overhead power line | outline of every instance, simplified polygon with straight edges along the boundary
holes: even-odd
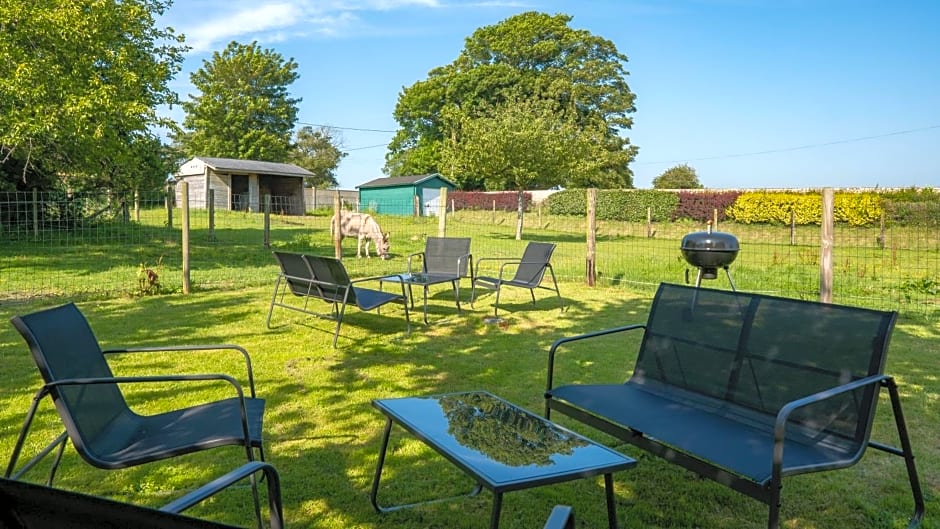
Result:
[[[321,124],[301,122],[297,122],[298,124],[324,128],[330,128],[340,130],[345,130],[363,132],[390,133],[394,133],[398,131],[392,130],[375,129],[367,128],[363,128],[349,127]]]
[[[940,128],[940,124],[929,126],[886,133],[876,135],[816,143],[799,146],[781,148],[752,152],[721,155],[707,156],[689,159],[673,160],[669,161],[639,162],[635,165],[673,164],[679,163],[733,158],[787,152],[851,143],[883,138],[893,136],[904,135],[928,130]]]

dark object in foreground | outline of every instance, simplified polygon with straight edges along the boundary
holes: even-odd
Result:
[[[733,290],[736,289],[730,274],[729,266],[736,258],[740,249],[738,241],[736,237],[728,233],[712,231],[710,222],[707,231],[686,234],[681,241],[680,248],[682,254],[687,263],[698,268],[695,286],[700,286],[702,279],[717,279],[717,268],[724,269]],[[686,281],[688,284],[688,270],[686,270]]]
[[[104,469],[120,469],[222,446],[242,446],[248,461],[263,460],[262,427],[265,401],[256,397],[250,357],[243,347],[227,344],[116,348],[103,350],[84,316],[74,304],[69,304],[12,318],[11,322],[27,342],[44,383],[34,396],[7,467],[4,477],[18,479],[46,456],[55,452],[47,482],[51,487],[66,445],[69,440],[84,460],[93,466]],[[106,354],[161,354],[161,360],[168,353],[198,354],[212,351],[233,353],[244,359],[249,392],[246,396],[241,384],[232,376],[225,374],[170,374],[139,376],[115,376],[106,359]],[[208,380],[231,386],[233,397],[150,415],[140,415],[130,408],[122,392],[121,386],[172,382],[177,384],[180,394],[184,394],[187,384],[202,390]],[[65,430],[17,471],[17,463],[39,406],[47,396],[51,397]],[[255,480],[251,477],[256,513],[260,525],[260,508]]]
[[[193,518],[178,514],[236,483],[263,471],[267,488],[270,512],[270,525],[272,529],[279,529],[283,527],[281,498],[279,477],[274,467],[267,463],[254,461],[245,464],[208,484],[157,510],[79,493],[18,481],[0,478],[0,527],[7,529],[40,529],[55,528],[86,529],[222,529],[234,528],[229,525]]]
[[[647,323],[608,329],[556,340],[549,352],[545,415],[558,411],[769,505],[768,528],[778,529],[782,478],[792,475],[845,468],[858,462],[868,446],[904,458],[915,507],[908,528],[918,527],[924,515],[924,502],[895,380],[883,372],[896,313],[753,294],[661,284],[653,301]],[[644,332],[632,377],[623,384],[573,384],[554,387],[555,352],[564,344],[640,329]],[[888,391],[901,448],[878,443],[869,438],[881,388]]]

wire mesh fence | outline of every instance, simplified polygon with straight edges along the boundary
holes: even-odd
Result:
[[[0,193],[0,303],[44,297],[87,297],[130,296],[180,291],[182,283],[182,210],[163,193],[135,196],[92,195],[48,193]],[[423,249],[426,236],[471,237],[473,257],[519,258],[528,240],[548,241],[558,244],[551,263],[560,282],[585,285],[588,219],[549,215],[534,205],[522,219],[522,240],[516,240],[517,216],[513,211],[449,210],[442,219],[436,216],[372,215],[391,239],[391,259],[356,259],[356,239],[343,241],[343,258],[354,277],[404,272],[408,256]],[[282,215],[278,197],[271,197],[268,211],[189,209],[189,262],[193,290],[273,284],[277,271],[272,249],[334,256],[334,246],[330,231],[331,205],[325,204],[302,215]],[[833,253],[833,302],[897,310],[916,314],[936,314],[940,305],[940,220],[925,218],[899,226],[864,228],[836,224]],[[733,234],[740,241],[740,252],[728,270],[737,289],[807,299],[818,299],[820,288],[820,227],[722,223],[714,229]],[[694,282],[696,269],[683,260],[679,247],[683,235],[705,229],[705,224],[686,221],[655,223],[597,221],[595,264],[598,286],[652,291],[660,282]],[[721,272],[716,279],[703,282],[702,286],[729,288],[728,278]]]

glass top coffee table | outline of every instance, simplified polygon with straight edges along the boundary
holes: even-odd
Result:
[[[636,466],[635,460],[555,424],[487,392],[475,391],[420,397],[411,397],[373,400],[373,406],[386,415],[387,419],[370,497],[373,507],[380,513],[451,498],[386,507],[378,503],[378,492],[392,425],[397,423],[477,481],[477,486],[469,495],[477,494],[483,486],[494,493],[490,529],[498,529],[503,493],[604,474],[609,528],[616,529],[617,525],[611,473]]]
[[[399,282],[408,285],[409,293],[411,300],[411,307],[414,308],[414,300],[411,294],[412,286],[418,286],[423,288],[423,319],[425,324],[428,324],[427,310],[427,306],[429,286],[446,283],[451,283],[455,296],[455,302],[459,314],[461,310],[459,295],[459,282],[461,277],[454,274],[432,273],[404,273],[406,274],[392,275],[383,277],[379,280],[381,286],[381,282]]]

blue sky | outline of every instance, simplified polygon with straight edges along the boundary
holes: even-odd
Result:
[[[382,176],[386,147],[397,126],[392,113],[402,89],[426,78],[430,69],[453,62],[474,30],[528,10],[572,15],[571,27],[608,39],[627,57],[628,83],[637,97],[634,127],[625,133],[641,150],[632,167],[635,187],[649,188],[653,178],[676,164],[689,163],[707,188],[897,187],[924,186],[940,188],[940,2],[933,0],[467,0],[177,0],[159,22],[185,34],[192,49],[172,87],[185,99],[194,91],[188,75],[233,40],[244,43],[256,42],[298,62],[300,79],[291,86],[292,95],[300,98],[299,123],[338,127],[347,155],[337,172],[341,188],[350,188]],[[178,108],[167,114],[182,122]]]

